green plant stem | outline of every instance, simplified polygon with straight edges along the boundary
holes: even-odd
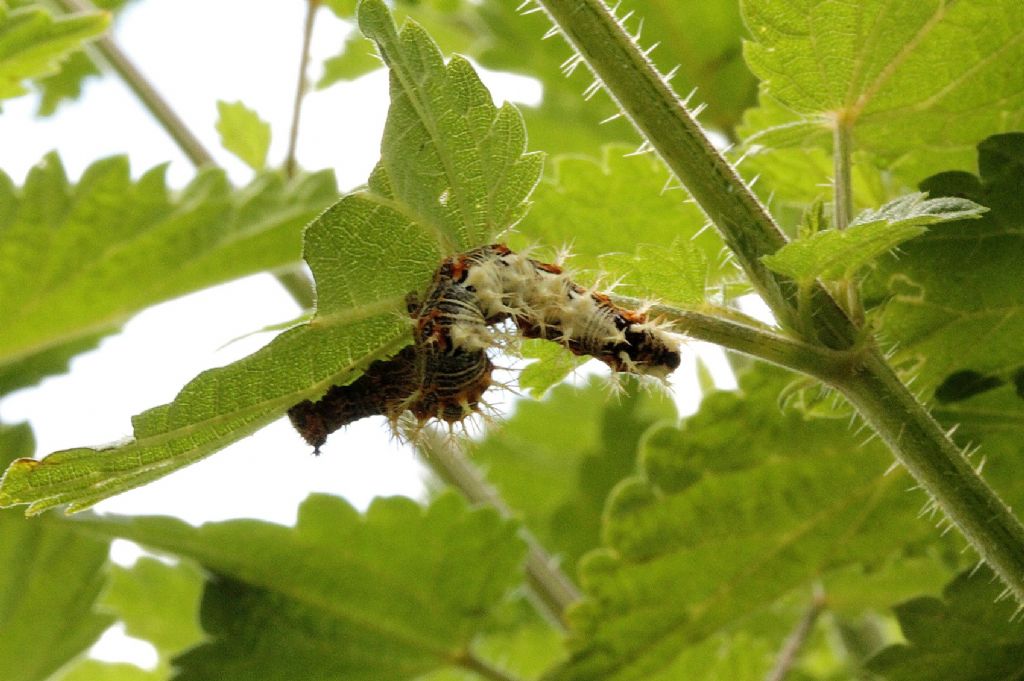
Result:
[[[844,115],[837,115],[833,126],[833,213],[834,227],[839,230],[847,229],[852,219],[853,208],[852,185],[852,138],[851,124]],[[859,326],[863,324],[864,314],[856,282],[849,278],[845,278],[839,282],[840,297],[844,301],[847,313],[855,325]]]
[[[424,462],[444,480],[458,489],[473,503],[486,505],[495,509],[504,517],[512,517],[511,510],[497,492],[486,481],[478,469],[451,441],[435,431],[427,429],[418,435],[418,449]],[[528,548],[526,567],[527,580],[531,590],[536,596],[543,613],[559,627],[565,628],[565,613],[569,606],[582,598],[575,584],[559,569],[555,560],[525,528],[520,533]]]
[[[722,156],[718,153],[654,67],[601,0],[536,0],[579,53],[612,97],[709,216],[783,327],[800,334],[796,284],[770,273],[759,260],[786,241],[777,226]],[[1024,603],[1024,528],[992,489],[987,486],[925,408],[896,377],[891,368],[866,339],[860,339],[859,363],[848,365],[848,373],[824,377],[816,375],[843,392],[871,427],[887,442],[899,460],[1001,578],[1020,603]],[[823,287],[816,285],[809,292],[809,319],[814,325],[814,337],[803,334],[809,343],[842,350],[857,346],[859,332]],[[765,353],[751,351],[766,360]]]
[[[317,11],[321,4],[320,0],[307,0],[307,6],[295,96],[293,104],[292,119],[290,128],[288,148],[284,165],[285,175],[290,178],[294,176],[296,169],[296,150],[301,117],[302,106],[308,87],[308,79],[306,74],[308,69],[311,39]]]
[[[214,164],[213,157],[168,103],[157,91],[108,34],[93,43],[104,59],[117,73],[193,164],[197,167]],[[97,8],[85,0],[55,0],[67,12],[96,12]]]

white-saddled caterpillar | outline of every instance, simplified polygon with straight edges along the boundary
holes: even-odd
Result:
[[[329,434],[347,424],[370,415],[385,415],[393,423],[408,410],[421,424],[434,417],[453,425],[477,411],[483,394],[490,385],[493,366],[486,353],[498,340],[493,327],[511,319],[518,333],[527,338],[544,338],[561,344],[576,354],[593,356],[617,371],[665,377],[680,365],[679,337],[641,312],[618,307],[603,293],[590,291],[572,281],[559,266],[538,261],[515,253],[503,244],[494,244],[446,258],[436,271],[429,289],[422,297],[410,293],[408,309],[413,321],[413,343],[390,359],[373,362],[357,380],[345,386],[333,386],[318,402],[304,401],[289,409],[290,420],[305,440],[319,451]]]

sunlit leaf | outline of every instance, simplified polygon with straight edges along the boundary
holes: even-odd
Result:
[[[837,280],[851,276],[880,256],[891,251],[901,244],[926,232],[929,226],[945,222],[980,218],[986,208],[966,199],[951,197],[927,199],[925,194],[919,193],[901,197],[875,210],[866,211],[855,218],[845,230],[827,229],[789,243],[775,253],[761,258],[771,269],[800,281],[810,281],[814,279]]]
[[[237,363],[200,374],[170,403],[134,417],[134,440],[108,449],[78,448],[55,453],[41,461],[21,460],[11,466],[0,484],[0,505],[29,504],[29,513],[64,504],[77,511],[116,493],[149,482],[208,455],[262,427],[302,400],[320,397],[330,386],[351,383],[372,360],[388,357],[412,340],[404,317],[405,295],[425,287],[442,256],[491,242],[521,217],[542,165],[539,155],[525,153],[525,130],[516,109],[508,104],[498,109],[466,60],[454,57],[446,66],[437,47],[418,25],[409,24],[398,34],[384,5],[376,0],[362,4],[360,19],[364,32],[374,38],[391,70],[392,102],[382,144],[382,158],[366,187],[349,194],[317,218],[305,232],[305,256],[317,284],[317,314],[311,321],[284,332],[267,346]],[[123,260],[138,272],[151,266],[155,257],[179,273],[190,270],[164,246],[149,257],[142,250]],[[208,267],[226,254],[217,252],[199,261]],[[129,276],[125,288],[136,284]]]
[[[222,145],[257,172],[264,169],[271,138],[270,125],[259,117],[257,113],[240,102],[230,103],[218,100],[217,105],[219,117],[216,126],[221,138]]]
[[[1016,0],[966,0],[950,3],[939,0],[905,3],[870,0],[842,3],[825,0],[743,0],[744,15],[753,37],[744,50],[751,69],[763,80],[766,93],[797,114],[797,124],[808,123],[827,129],[837,120],[851,127],[856,148],[870,150],[886,161],[904,166],[903,172],[916,180],[941,168],[970,169],[974,144],[984,136],[1017,128],[1024,124],[1024,72],[1011,66],[1024,60],[1024,6]],[[779,125],[793,125],[793,116]],[[778,144],[778,134],[766,142]]]
[[[22,81],[55,73],[61,61],[88,41],[102,34],[109,24],[109,15],[97,12],[83,13],[55,18],[39,4],[11,10],[3,2],[0,6],[0,99],[20,96],[28,91]]]
[[[204,591],[201,624],[211,639],[176,659],[179,681],[198,679],[281,679],[310,678],[346,680],[410,679],[436,668],[455,666],[473,648],[475,636],[493,620],[492,611],[519,580],[524,547],[516,537],[516,525],[490,510],[469,510],[461,499],[449,493],[425,508],[406,498],[377,499],[363,516],[339,498],[315,495],[302,504],[295,528],[248,520],[228,521],[195,528],[172,518],[102,518],[83,521],[93,529],[192,559],[214,574]]]

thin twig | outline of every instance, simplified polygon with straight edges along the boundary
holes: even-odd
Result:
[[[197,167],[214,164],[213,157],[172,108],[108,34],[92,43],[102,56],[119,75],[163,128],[172,138],[189,160]],[[67,12],[90,12],[97,11],[96,7],[86,0],[55,0]]]
[[[512,512],[497,492],[486,481],[479,471],[451,441],[435,431],[425,429],[419,436],[419,451],[423,460],[440,476],[458,489],[473,503],[485,504],[494,508],[504,517],[512,517]],[[565,626],[564,616],[568,607],[582,598],[577,587],[558,567],[554,559],[525,528],[520,534],[528,546],[526,569],[529,586],[537,596],[547,615],[561,627]]]
[[[476,656],[472,652],[466,651],[455,658],[454,663],[467,670],[474,672],[484,678],[494,681],[520,681],[517,677],[512,676],[496,668],[490,664]]]
[[[294,176],[296,169],[296,150],[301,116],[302,104],[308,88],[307,72],[308,68],[311,38],[315,21],[315,16],[322,0],[307,0],[307,9],[304,26],[303,38],[295,96],[293,108],[288,148],[284,168],[285,175],[289,178]]]
[[[792,667],[809,636],[817,619],[825,608],[826,599],[823,590],[816,584],[811,603],[798,623],[785,642],[780,652],[774,667],[768,675],[765,681],[783,681]]]

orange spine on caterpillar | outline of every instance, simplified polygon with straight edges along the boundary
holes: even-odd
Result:
[[[520,335],[529,338],[541,338],[560,343],[575,354],[593,356],[617,371],[665,377],[680,364],[679,337],[641,312],[618,307],[605,294],[585,289],[571,280],[558,265],[538,261],[515,253],[503,244],[493,244],[447,258],[440,264],[424,297],[409,294],[407,309],[413,320],[413,343],[390,359],[374,361],[356,381],[345,386],[333,386],[318,402],[304,401],[288,410],[292,424],[317,453],[329,434],[343,426],[370,415],[385,415],[393,424],[408,410],[421,425],[433,417],[454,425],[477,411],[483,395],[490,385],[493,366],[486,353],[501,337],[492,328],[510,319]]]

